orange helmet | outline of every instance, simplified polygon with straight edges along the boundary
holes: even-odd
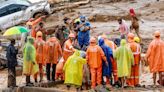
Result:
[[[43,35],[41,31],[38,31],[36,35],[36,37],[42,37],[42,35]]]
[[[129,33],[128,36],[128,38],[130,38],[134,39],[134,34],[133,33]]]
[[[154,34],[155,37],[160,37],[160,32],[159,31],[155,31]]]
[[[70,38],[75,38],[75,34],[71,33],[69,35]]]
[[[96,38],[95,37],[91,37],[90,42],[91,43],[92,43],[96,42]]]

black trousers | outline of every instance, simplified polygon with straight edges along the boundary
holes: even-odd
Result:
[[[11,67],[9,68],[8,69],[8,87],[15,87],[16,85],[16,71],[15,67]]]
[[[51,63],[48,63],[46,66],[46,70],[47,80],[52,81],[50,80],[55,81],[55,77],[56,69],[56,64],[52,64],[52,66],[51,65]],[[51,72],[51,67],[52,67],[52,75]],[[51,78],[50,76],[51,74]]]

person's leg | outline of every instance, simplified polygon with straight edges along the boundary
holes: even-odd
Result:
[[[53,69],[52,72],[52,81],[55,81],[55,77],[56,69],[56,64],[53,64],[52,69]]]
[[[12,71],[13,73],[13,86],[16,87],[16,68],[14,66]]]
[[[50,71],[51,65],[52,64],[48,63],[47,62],[46,69],[47,80],[50,81]]]
[[[135,31],[137,35],[140,39],[140,42],[142,42],[142,37],[140,35],[139,28],[135,29]]]
[[[96,69],[92,68],[90,69],[91,73],[91,87],[93,90],[96,86]]]
[[[26,75],[26,84],[27,86],[30,85],[31,81],[30,83],[30,75]]]
[[[135,86],[139,86],[139,65],[135,65],[135,67],[134,72],[135,70],[134,74],[135,78],[135,83],[134,81]]]
[[[128,78],[126,82],[127,82],[128,86],[133,87],[134,87],[134,81],[135,83],[134,74],[135,70],[134,72],[134,65],[131,69],[131,74],[129,78]]]
[[[159,84],[162,85],[163,85],[162,80],[162,72],[159,72]]]
[[[97,72],[96,78],[97,76],[97,79],[96,80],[98,85],[101,85],[102,81],[102,67],[99,68],[98,67],[96,72]]]
[[[156,73],[153,73],[153,81],[155,87],[156,85]]]
[[[38,81],[37,78],[38,80],[37,76],[38,78],[38,73],[36,73],[35,75],[34,73],[34,77],[33,75],[35,83],[39,82]]]
[[[114,61],[112,61],[112,67],[114,80],[114,83],[118,82],[117,69],[117,63]]]
[[[14,72],[14,68],[10,68],[12,67],[8,68],[8,87],[12,87],[16,86],[16,81],[14,77],[15,77]]]
[[[41,64],[39,64],[39,69],[40,77],[40,81],[38,82],[42,82],[43,76],[43,65]]]
[[[122,88],[124,88],[125,78],[123,77],[121,77],[121,80]]]

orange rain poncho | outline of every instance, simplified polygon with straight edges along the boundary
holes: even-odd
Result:
[[[147,59],[149,64],[150,70],[151,73],[164,72],[164,43],[160,38],[160,32],[156,31],[154,35],[155,35],[155,38],[154,39],[150,44],[147,51],[146,56]]]
[[[106,45],[110,47],[113,51],[117,48],[117,45],[112,41],[108,40],[107,36],[104,34],[103,33],[102,37],[104,40]]]
[[[42,38],[42,33],[43,32],[39,31],[38,30],[37,35],[35,42],[35,45],[34,45],[36,49],[36,60],[38,64],[43,64],[44,66],[45,62],[45,53],[46,55],[45,50],[45,42]]]
[[[57,64],[58,62],[59,57],[62,56],[62,51],[61,46],[58,40],[56,39],[58,38],[53,37],[49,39],[46,43],[46,52],[45,50],[46,54],[45,57],[46,55],[45,59],[46,57],[46,63],[48,63]]]
[[[135,42],[134,41],[134,34],[133,33],[129,33],[128,36],[128,43],[129,41],[128,45],[130,46],[132,53],[133,51],[134,61],[134,66],[132,66],[131,72],[131,76],[130,77],[127,81],[128,85],[131,86],[135,86],[139,84],[139,67],[141,56],[140,58],[141,51],[140,53],[141,49],[140,45]]]
[[[70,37],[73,38],[75,38],[75,35],[71,33],[69,36],[69,38],[64,44],[64,49],[63,54],[64,62],[66,62],[69,56],[73,55],[73,54],[75,50],[73,47],[73,43],[70,39]]]
[[[90,42],[90,46],[88,48],[86,52],[86,56],[87,62],[90,68],[91,74],[91,82],[92,88],[95,88],[96,86],[96,82],[98,85],[101,84],[102,78],[102,60],[106,61],[107,63],[107,60],[103,51],[97,44],[96,46],[96,40],[95,38],[91,38]]]
[[[31,26],[31,37],[36,38],[36,32],[35,28],[36,30],[36,26],[40,21],[41,23],[42,17],[39,18],[35,20],[33,19],[31,19],[25,24]]]

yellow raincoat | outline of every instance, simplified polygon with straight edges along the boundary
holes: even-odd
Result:
[[[119,77],[129,77],[131,73],[131,68],[133,64],[134,66],[134,59],[132,51],[130,49],[126,44],[126,40],[122,39],[124,40],[121,40],[121,46],[115,50],[117,51],[114,52],[114,56],[117,62],[118,76]]]
[[[36,62],[36,51],[34,45],[33,47],[34,41],[35,40],[31,37],[28,37],[28,40],[26,44],[25,45],[23,52],[23,60],[24,58],[23,65],[23,74],[28,75],[32,75],[36,74],[39,70],[39,68]]]
[[[72,84],[77,86],[81,86],[82,85],[83,73],[83,65],[86,64],[86,60],[81,57],[80,56],[80,51],[76,50],[74,54],[68,58],[68,59],[65,64],[63,69],[65,73],[65,82],[63,83],[68,84]]]

